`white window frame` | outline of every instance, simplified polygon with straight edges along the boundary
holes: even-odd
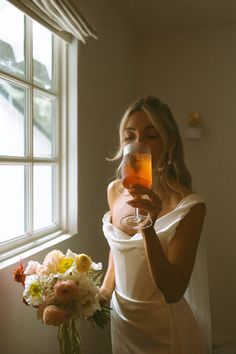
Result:
[[[72,236],[78,234],[78,141],[77,124],[78,114],[78,40],[74,39],[70,45],[63,42],[60,49],[60,53],[59,57],[63,65],[67,69],[61,76],[61,80],[59,84],[60,106],[59,108],[61,117],[60,126],[60,137],[61,141],[59,154],[60,158],[61,171],[59,184],[61,189],[59,202],[60,208],[59,214],[60,216],[60,229],[54,230],[49,233],[45,234],[38,233],[34,239],[33,237],[30,241],[26,239],[11,241],[5,245],[1,245],[0,254],[0,270],[12,264],[19,262],[19,259],[23,259],[68,239]]]

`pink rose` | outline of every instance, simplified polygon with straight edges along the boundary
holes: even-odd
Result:
[[[47,325],[59,326],[61,324],[67,319],[66,316],[66,311],[63,309],[53,305],[50,305],[46,307],[43,312],[43,322]]]
[[[66,281],[61,281],[57,282],[54,286],[55,298],[56,299],[61,302],[65,303],[66,302],[72,301],[77,299],[79,295],[79,288],[77,284],[74,281],[70,280],[64,280]]]

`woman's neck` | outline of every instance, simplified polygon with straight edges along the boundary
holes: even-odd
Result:
[[[173,176],[169,176],[167,182],[168,183],[163,183],[162,179],[158,176],[157,177],[154,181],[153,185],[153,189],[158,195],[162,201],[163,205],[163,209],[169,209],[176,205],[183,197],[191,193],[192,191],[177,181]]]

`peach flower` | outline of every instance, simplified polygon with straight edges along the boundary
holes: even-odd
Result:
[[[67,319],[66,316],[66,311],[63,309],[53,305],[50,305],[46,307],[43,312],[43,322],[47,325],[59,326],[61,324]]]
[[[63,280],[65,281],[60,281],[58,282],[54,285],[55,297],[58,301],[65,303],[65,302],[72,301],[77,299],[79,295],[79,288],[77,284],[74,281],[70,280]]]
[[[57,250],[53,250],[47,254],[43,262],[43,266],[40,272],[40,274],[48,275],[52,273],[56,274],[58,270],[58,266],[61,261],[61,260],[65,258],[65,256],[61,251]]]
[[[25,271],[25,274],[30,275],[35,274],[39,274],[42,269],[43,266],[38,262],[34,261],[29,261]]]

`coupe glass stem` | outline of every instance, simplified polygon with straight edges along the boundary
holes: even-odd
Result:
[[[137,208],[135,208],[134,213],[134,220],[138,222],[140,222],[140,220],[139,209]]]

